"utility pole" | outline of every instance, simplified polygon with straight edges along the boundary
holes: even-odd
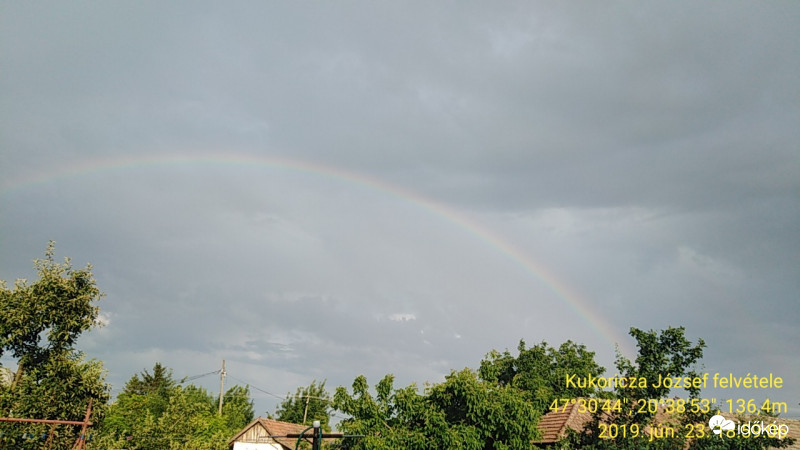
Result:
[[[310,397],[307,392],[306,397],[306,402],[304,412],[303,420],[302,424],[305,425],[306,422],[308,409]]]
[[[224,379],[226,375],[225,366],[225,360],[222,360],[222,368],[220,374],[220,387],[219,400],[218,415],[221,416],[222,414],[223,401],[224,387]]]

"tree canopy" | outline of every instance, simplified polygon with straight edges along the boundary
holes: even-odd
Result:
[[[498,386],[480,379],[472,369],[451,372],[442,383],[429,386],[420,394],[414,384],[402,389],[394,389],[392,375],[385,376],[375,387],[376,395],[370,394],[365,376],[358,376],[354,382],[352,395],[343,387],[337,388],[334,398],[334,407],[350,416],[339,424],[345,433],[365,436],[361,438],[343,439],[341,449],[377,449],[404,448],[427,449],[455,448],[472,449],[527,449],[538,434],[537,425],[539,414],[530,403],[524,400],[516,388],[509,386]]]
[[[35,259],[34,264],[40,279],[29,285],[25,279],[17,279],[12,289],[7,289],[5,281],[0,281],[0,356],[9,351],[21,367],[34,366],[45,362],[52,357],[60,357],[72,351],[75,342],[81,334],[96,325],[99,309],[95,304],[102,296],[93,277],[91,264],[82,269],[73,269],[68,257],[62,265],[54,260],[54,242],[47,246],[45,259]]]
[[[227,440],[253,420],[254,410],[248,387],[234,386],[225,391],[222,415],[218,414],[217,398],[205,390],[194,385],[182,386],[172,379],[172,371],[156,362],[151,375],[147,370],[134,376],[127,382],[124,390],[110,407],[106,418],[100,427],[100,436],[96,445],[100,448],[149,449],[157,448],[172,449],[188,448],[202,450],[227,449]]]
[[[318,420],[325,431],[330,431],[330,420],[331,400],[330,395],[325,388],[325,380],[318,384],[315,379],[309,386],[298,388],[295,394],[287,394],[286,398],[278,405],[274,417],[278,420],[304,425],[313,423],[313,421]]]
[[[54,243],[50,242],[44,257],[33,262],[40,279],[30,284],[25,279],[18,279],[10,290],[4,282],[0,282],[0,356],[7,353],[16,360],[17,366],[10,383],[0,383],[0,415],[40,419],[71,420],[83,420],[90,400],[94,403],[91,421],[101,421],[111,388],[105,383],[105,371],[100,361],[88,360],[73,346],[79,336],[97,324],[98,308],[95,304],[102,296],[88,264],[84,269],[74,269],[67,257],[62,264],[55,261]],[[19,448],[39,448],[40,443],[19,439],[22,434],[45,435],[50,428],[40,424],[26,425],[3,423],[0,428],[0,446]],[[76,439],[78,431],[75,427],[63,426],[55,438],[54,445],[64,445]]]
[[[792,445],[793,439],[781,439],[762,436],[755,438],[737,437],[717,440],[707,427],[709,417],[720,412],[716,405],[709,405],[707,412],[699,408],[693,412],[691,400],[699,400],[700,388],[692,383],[681,389],[688,394],[686,398],[675,397],[689,405],[683,408],[673,406],[661,400],[680,394],[659,380],[665,377],[675,377],[695,379],[701,376],[696,367],[704,355],[705,342],[700,338],[695,345],[686,338],[684,327],[669,327],[660,331],[631,328],[629,333],[636,341],[638,350],[636,358],[632,361],[618,354],[615,365],[619,376],[627,379],[646,380],[646,383],[614,386],[611,399],[619,402],[619,409],[598,410],[580,433],[575,433],[562,443],[562,448],[603,449],[670,449],[679,448],[702,449],[753,449],[780,448]],[[603,437],[601,430],[617,429],[618,430],[638,430],[635,434],[631,432],[607,433]],[[666,428],[678,429],[676,433],[663,433]]]
[[[593,352],[587,350],[585,346],[569,341],[562,343],[557,350],[544,342],[528,348],[524,340],[520,340],[518,347],[519,354],[515,357],[506,350],[502,354],[494,350],[480,363],[479,374],[482,379],[500,386],[511,386],[519,389],[538,411],[545,411],[555,398],[573,398],[594,396],[601,392],[595,387],[569,387],[565,382],[566,375],[575,375],[580,377],[599,376],[605,372],[604,368],[596,363]]]

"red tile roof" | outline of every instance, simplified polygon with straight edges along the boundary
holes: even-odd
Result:
[[[567,430],[572,429],[576,431],[581,431],[586,423],[591,419],[591,414],[587,412],[578,412],[577,404],[570,404],[562,411],[552,411],[541,417],[538,427],[542,435],[541,439],[533,442],[536,444],[549,444],[554,443],[566,436]]]
[[[533,444],[544,445],[554,444],[565,437],[569,428],[578,431],[582,431],[583,427],[591,420],[592,416],[585,408],[583,413],[579,412],[578,403],[567,406],[563,411],[550,412],[541,417],[538,427],[542,435],[541,439],[533,442]],[[800,419],[771,418],[779,424],[786,424],[789,430],[788,437],[796,439],[795,444],[787,448],[794,449],[800,449]],[[655,417],[656,423],[668,423],[670,417],[661,405]],[[747,420],[747,417],[743,418],[730,414],[723,414],[726,418],[734,420]],[[648,425],[644,430],[645,435],[651,433]]]

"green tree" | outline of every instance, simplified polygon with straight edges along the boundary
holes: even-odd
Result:
[[[361,376],[354,381],[352,395],[343,387],[338,388],[334,396],[334,407],[351,417],[340,422],[339,427],[347,434],[365,435],[361,438],[343,439],[339,446],[346,449],[383,449],[404,448],[427,449],[455,448],[470,449],[528,449],[538,434],[537,424],[539,415],[532,405],[523,399],[518,389],[508,386],[500,386],[481,380],[473,370],[452,371],[442,383],[429,386],[422,395],[413,384],[403,389],[394,389],[392,376],[388,375],[377,384],[375,397],[370,392],[365,378]]]
[[[445,421],[458,431],[457,435],[469,436],[462,442],[474,448],[487,449],[527,449],[531,447],[531,442],[539,436],[537,425],[540,413],[520,395],[520,390],[512,386],[499,386],[480,380],[475,372],[469,369],[454,371],[442,383],[431,386],[428,393],[428,404],[445,413]]]
[[[617,397],[623,399],[657,399],[666,398],[670,393],[670,388],[661,383],[656,382],[662,377],[690,377],[695,378],[700,375],[695,369],[696,364],[703,358],[703,349],[707,346],[701,338],[695,346],[685,338],[685,327],[670,327],[659,332],[653,330],[645,331],[635,328],[631,328],[629,333],[637,342],[638,353],[634,363],[620,354],[617,355],[616,366],[619,373],[626,377],[634,377],[647,380],[646,386],[642,387],[636,386],[616,389]],[[696,398],[701,390],[697,387],[692,386],[685,389],[691,398]],[[640,420],[653,416],[649,413],[634,413],[633,419]]]
[[[428,408],[426,398],[418,392],[416,386],[412,385],[396,391],[393,386],[394,378],[391,374],[386,376],[375,386],[376,396],[371,393],[366,379],[363,375],[356,378],[352,385],[352,395],[343,387],[338,387],[334,395],[334,407],[351,417],[339,422],[339,428],[346,434],[364,436],[356,438],[345,438],[336,445],[344,449],[380,449],[413,448],[418,449],[451,448],[448,443],[457,440],[445,420],[443,412]]]
[[[330,395],[325,388],[325,380],[318,384],[315,379],[309,386],[298,388],[295,394],[287,394],[286,398],[277,407],[274,417],[278,420],[304,425],[313,423],[316,419],[320,421],[323,430],[330,431],[330,410],[331,400]]]
[[[73,346],[78,337],[96,324],[99,308],[93,304],[102,297],[91,272],[91,265],[87,265],[84,269],[74,270],[68,257],[62,265],[54,261],[54,243],[50,242],[46,251],[46,258],[33,261],[39,276],[39,281],[29,285],[25,279],[17,279],[13,289],[7,289],[5,281],[0,281],[0,356],[7,352],[17,359],[18,365],[15,382],[21,377],[25,369],[45,362],[52,356],[60,357],[74,350]]]
[[[145,369],[140,375],[136,374],[127,382],[123,392],[129,394],[145,395],[155,393],[161,396],[166,396],[170,389],[176,385],[176,383],[172,376],[172,370],[164,367],[160,362],[155,362],[152,375]]]
[[[575,375],[581,377],[599,376],[606,372],[604,368],[596,363],[593,352],[587,350],[585,346],[568,340],[556,349],[543,342],[528,349],[523,339],[518,346],[519,355],[515,357],[507,351],[500,353],[493,349],[480,364],[479,373],[482,379],[500,386],[511,386],[519,389],[540,413],[545,413],[553,401],[558,398],[571,399],[598,395],[600,391],[596,388],[588,387],[569,387],[565,381],[567,376]]]
[[[226,391],[222,417],[218,413],[218,403],[216,397],[210,394],[205,389],[192,385],[174,389],[168,408],[158,420],[154,434],[162,437],[161,443],[167,445],[155,447],[179,450],[186,449],[209,450],[224,450],[228,448],[227,441],[253,419],[253,407],[248,387],[235,386]]]
[[[11,382],[0,385],[0,414],[27,418],[83,421],[89,401],[93,402],[92,422],[97,423],[102,419],[109,396],[109,387],[105,382],[105,372],[100,361],[86,360],[73,346],[80,335],[97,324],[98,309],[95,303],[102,297],[88,264],[84,269],[73,269],[68,258],[62,264],[54,260],[54,243],[50,242],[44,258],[33,262],[40,279],[30,284],[24,279],[17,280],[11,290],[0,280],[0,356],[7,354],[16,359],[17,367]],[[79,427],[61,425],[57,428],[38,424],[17,424],[3,423],[0,427],[0,447],[19,448],[38,448],[43,444],[30,439],[20,440],[23,433],[40,436],[53,430],[58,431],[53,446],[67,446],[78,437]]]
[[[125,437],[140,433],[139,428],[148,416],[157,421],[169,406],[170,396],[177,384],[172,377],[172,371],[166,368],[158,362],[154,365],[152,374],[145,370],[140,374],[136,374],[130,378],[114,403],[110,406],[105,418],[100,427],[101,434],[107,436],[120,436]]]
[[[220,425],[216,418],[217,404],[214,400],[214,396],[210,394],[204,389],[193,385],[176,388],[172,395],[167,409],[158,421],[155,435],[160,436],[162,441],[153,440],[151,444],[157,444],[157,448],[183,449],[188,448],[224,448],[224,446],[217,446],[213,440],[215,437],[219,437]]]
[[[631,361],[618,353],[615,365],[619,376],[627,380],[647,380],[643,385],[637,382],[628,385],[615,387],[613,393],[614,398],[619,401],[620,408],[616,410],[598,411],[581,433],[571,436],[569,445],[578,448],[668,449],[673,448],[683,448],[687,443],[685,437],[687,433],[676,433],[672,436],[650,440],[648,434],[643,431],[651,426],[680,426],[680,422],[687,419],[674,415],[667,417],[656,408],[641,407],[643,401],[647,406],[650,399],[657,403],[670,395],[670,389],[657,381],[662,377],[694,377],[699,374],[693,369],[703,356],[704,341],[700,339],[694,346],[685,336],[685,328],[670,328],[658,332],[653,330],[645,331],[632,327],[629,333],[637,342],[638,353],[635,361]],[[629,430],[633,427],[641,431],[637,436],[627,433],[617,433],[613,438],[601,437],[600,428],[612,425],[621,429]],[[690,398],[697,398],[700,390],[692,387],[688,391]]]
[[[566,443],[564,447],[604,449],[669,449],[680,448],[715,449],[758,449],[786,447],[794,442],[790,438],[781,441],[776,438],[739,438],[719,439],[707,429],[708,419],[719,411],[694,411],[689,406],[683,411],[676,409],[670,413],[664,408],[648,408],[650,400],[660,403],[660,399],[681,395],[658,381],[666,377],[677,377],[695,379],[702,376],[695,368],[703,356],[703,349],[707,346],[701,338],[694,344],[685,337],[685,329],[681,327],[671,327],[661,331],[645,331],[635,328],[630,328],[630,335],[636,340],[638,351],[634,362],[619,354],[615,364],[619,375],[628,379],[647,380],[643,383],[635,383],[631,386],[619,386],[614,389],[614,397],[620,401],[621,410],[598,412],[580,434],[573,434]],[[607,426],[614,425],[619,430],[631,430],[634,425],[642,432],[637,436],[620,432],[612,439],[602,439],[599,434],[601,424]],[[700,388],[691,384],[682,389],[686,402],[699,398]],[[671,437],[668,433],[656,434],[654,440],[644,431],[648,426],[663,430],[669,426],[676,431]],[[686,438],[688,426],[698,426],[706,435],[701,438]]]
[[[389,449],[399,439],[398,435],[400,425],[396,416],[393,398],[393,375],[386,375],[376,386],[377,396],[370,394],[367,378],[360,374],[354,381],[352,385],[352,395],[343,387],[338,387],[334,394],[333,407],[338,410],[350,416],[339,423],[339,427],[345,434],[365,436],[361,438],[345,438],[340,444],[341,448],[348,449]],[[426,448],[419,445],[417,448]]]
[[[227,449],[227,440],[253,420],[254,410],[248,387],[234,386],[225,392],[221,417],[218,413],[217,397],[194,385],[180,386],[172,378],[172,371],[156,363],[151,374],[145,370],[141,375],[134,375],[128,382],[124,390],[110,407],[106,419],[101,425],[99,438],[90,447],[100,449],[112,448],[125,449],[189,449],[206,450]]]
[[[231,436],[253,421],[255,415],[253,403],[248,385],[244,387],[236,385],[227,390],[224,396],[224,400],[222,412],[223,424],[230,433]]]
[[[177,384],[172,376],[172,370],[167,369],[158,362],[156,362],[153,368],[153,373],[151,374],[145,369],[141,374],[141,379],[139,374],[133,376],[126,384],[121,396],[141,396],[146,399],[147,408],[154,416],[159,417],[164,411],[168,405],[170,392]]]

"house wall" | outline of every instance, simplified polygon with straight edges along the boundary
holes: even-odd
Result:
[[[234,442],[232,450],[282,450],[282,447],[278,444],[262,443],[240,442]]]
[[[247,430],[244,434],[237,439],[237,441],[252,443],[263,443],[278,444],[270,436],[270,434],[264,427],[257,423],[256,425]]]
[[[264,427],[257,423],[245,432],[234,444],[232,450],[283,450],[283,447],[270,437],[268,432]]]

